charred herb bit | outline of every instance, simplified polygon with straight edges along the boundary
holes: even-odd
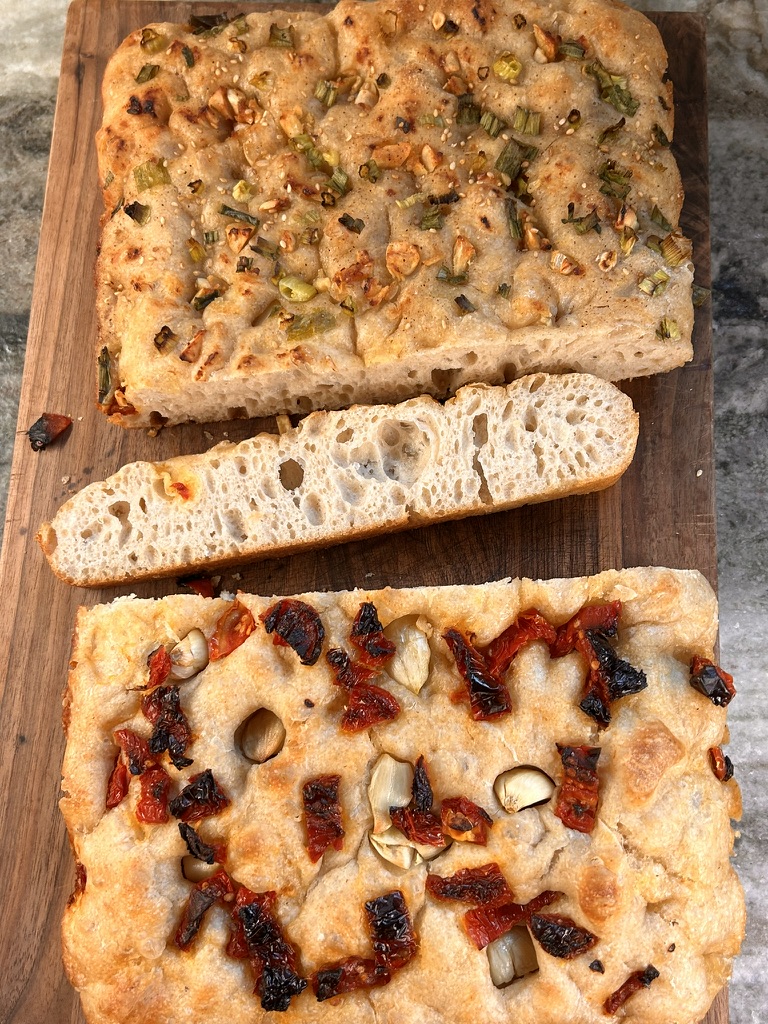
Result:
[[[426,879],[426,890],[435,900],[454,901],[480,906],[512,899],[512,893],[497,863],[493,862],[475,868],[463,868],[453,875],[445,877],[429,873]]]
[[[398,970],[407,964],[417,952],[418,942],[405,899],[401,891],[396,890],[369,901],[364,904],[372,940],[376,963],[391,971]]]
[[[468,911],[464,916],[463,923],[470,939],[478,949],[482,949],[496,939],[518,925],[529,924],[531,916],[558,899],[563,894],[557,891],[545,890],[526,904],[519,904],[512,902],[503,904],[495,903],[477,907]]]
[[[605,968],[603,964],[599,959],[594,959],[589,965],[589,969],[596,973],[605,974]]]
[[[669,139],[664,131],[659,124],[655,123],[652,127],[652,133],[655,140],[661,147],[668,148],[671,144]]]
[[[487,110],[482,113],[480,120],[480,125],[487,133],[492,138],[497,138],[500,133],[507,127],[506,123],[496,116],[493,112]]]
[[[430,206],[424,213],[419,223],[420,229],[424,231],[431,230],[440,230],[444,227],[445,221],[444,215],[437,206]]]
[[[183,756],[192,734],[180,704],[179,686],[157,686],[141,700],[141,709],[146,718],[155,726],[149,741],[149,750],[155,756],[167,750],[174,766],[179,770],[192,764],[192,759]]]
[[[391,84],[392,80],[389,74],[384,71],[377,76],[376,81],[377,86],[381,89],[387,89]]]
[[[72,425],[72,419],[65,415],[45,413],[29,427],[27,434],[32,450],[37,452],[43,450],[65,432]]]
[[[361,650],[365,663],[374,666],[382,665],[394,656],[396,649],[395,644],[385,636],[375,606],[372,602],[366,601],[361,604],[353,623],[350,635],[351,642]]]
[[[199,194],[204,190],[204,185],[202,179],[195,179],[195,180],[188,182],[187,188],[194,194]]]
[[[658,269],[652,275],[648,275],[640,279],[638,286],[641,291],[650,296],[660,296],[664,294],[670,280],[670,276],[665,271]]]
[[[672,224],[665,217],[657,205],[654,205],[651,212],[650,217],[651,221],[670,234],[674,229]]]
[[[554,813],[568,827],[583,833],[590,833],[594,827],[599,796],[599,780],[596,768],[602,748],[561,746],[557,744],[564,770],[564,776]]]
[[[143,65],[135,79],[136,84],[143,84],[155,78],[160,69],[160,65],[148,63]]]
[[[720,746],[709,748],[710,765],[715,776],[719,781],[726,782],[732,778],[734,773],[734,767],[731,760],[723,751]]]
[[[587,930],[580,927],[571,919],[562,915],[546,914],[533,914],[530,919],[531,932],[547,954],[560,959],[573,959],[594,947],[598,940],[597,936]]]
[[[318,1002],[356,990],[386,985],[391,979],[391,974],[387,969],[376,964],[375,960],[353,956],[319,969],[311,978],[312,987]]]
[[[511,293],[511,285],[508,283],[500,283],[497,288],[497,292],[503,299],[508,299]]]
[[[726,707],[736,694],[733,677],[708,659],[695,656],[692,660],[690,667],[690,686],[711,701],[717,707]]]
[[[225,870],[219,870],[214,875],[195,884],[190,892],[182,917],[174,937],[175,944],[179,949],[187,950],[198,933],[206,913],[218,900],[234,896],[234,889],[231,881]]]
[[[441,194],[428,194],[428,200],[429,204],[435,206],[450,205],[459,202],[461,197],[455,189],[451,189],[449,192]]]
[[[458,308],[458,316],[464,316],[476,311],[476,307],[474,305],[463,293],[454,298],[454,302]]]
[[[341,775],[322,775],[307,781],[302,788],[302,796],[309,857],[313,863],[317,862],[329,847],[338,851],[342,850],[344,833],[341,810],[338,794]]]
[[[201,312],[217,298],[221,296],[220,290],[215,288],[204,287],[199,289],[191,301],[191,305],[196,311]]]
[[[293,599],[284,599],[274,604],[259,616],[264,625],[267,634],[274,634],[273,643],[278,646],[288,646],[298,654],[301,664],[309,666],[314,665],[320,657],[325,631],[319,613],[307,603]]]
[[[597,137],[597,142],[598,146],[603,144],[609,137],[618,132],[626,125],[626,120],[623,116],[618,122],[603,129]]]
[[[151,208],[142,204],[135,200],[134,202],[123,207],[125,213],[139,225],[144,226],[149,221],[151,213]]]
[[[472,716],[476,720],[492,720],[511,711],[511,699],[507,687],[490,672],[484,658],[475,648],[469,640],[453,627],[442,634],[453,655],[460,673],[467,686]]]
[[[251,257],[243,256],[239,256],[237,260],[235,273],[242,273],[249,272],[253,269],[254,263],[254,259]]]
[[[242,887],[237,893],[233,917],[238,927],[235,937],[228,947],[229,955],[241,955],[251,960],[258,975],[255,991],[261,996],[261,1005],[264,1010],[283,1012],[289,1008],[291,999],[302,992],[307,986],[307,981],[297,974],[297,951],[284,937],[280,926],[274,914],[275,892],[252,893]]]
[[[199,860],[210,865],[215,864],[217,853],[217,849],[204,842],[192,826],[180,821],[178,824],[180,834],[186,845],[189,854]]]
[[[660,322],[655,333],[660,340],[677,340],[681,338],[681,332],[678,323],[674,320],[667,318],[663,318]]]
[[[409,120],[401,116],[395,116],[395,130],[401,130],[405,135],[411,132],[413,126]]]
[[[150,160],[134,168],[133,172],[137,191],[140,193],[149,189],[162,185],[170,184],[171,180],[170,176],[166,167],[162,161],[156,161]]]
[[[168,325],[163,325],[154,338],[154,344],[157,350],[161,352],[165,349],[168,344],[178,339],[177,336]]]
[[[351,296],[347,296],[338,306],[345,315],[353,317],[357,314],[355,303]]]
[[[185,62],[186,66],[191,69],[195,64],[195,57],[193,51],[186,45],[182,47],[181,52]]]
[[[474,102],[473,94],[467,93],[457,97],[457,106],[455,122],[458,125],[472,125],[481,123],[482,110],[480,106]]]
[[[512,129],[518,133],[536,136],[540,133],[541,114],[521,107],[517,107],[513,116]]]
[[[219,212],[223,215],[257,228],[260,226],[260,219],[244,211],[241,211],[222,203]]]
[[[215,780],[211,768],[190,778],[189,783],[169,804],[169,809],[172,815],[187,823],[197,821],[203,818],[219,814],[230,804],[230,800]]]
[[[161,766],[151,766],[140,777],[141,794],[136,806],[136,816],[139,821],[150,824],[162,824],[168,821],[168,792],[170,788],[171,780],[167,772]]]
[[[446,18],[446,19],[438,30],[445,35],[450,37],[458,33],[459,29],[459,25],[450,18]]]
[[[602,100],[609,103],[621,113],[631,117],[636,113],[640,105],[639,101],[636,101],[628,90],[626,77],[610,73],[599,60],[595,60],[591,63],[583,66],[583,72],[596,80]]]
[[[441,821],[443,833],[458,842],[470,842],[484,847],[487,843],[487,830],[493,824],[493,820],[482,807],[465,797],[461,796],[443,800],[441,806]]]
[[[166,48],[168,41],[167,37],[159,33],[150,27],[142,29],[140,40],[140,46],[147,54],[155,54]]]
[[[527,21],[525,17],[522,13],[518,13],[514,15],[513,20],[516,29],[520,30],[527,25]]]
[[[606,999],[603,1005],[604,1013],[613,1016],[622,1005],[636,992],[641,988],[648,988],[653,981],[659,977],[659,972],[654,966],[649,964],[643,971],[636,971],[610,996]]]
[[[518,59],[510,52],[504,52],[492,63],[492,70],[498,77],[509,83],[515,83],[518,79],[522,71],[522,65]]]
[[[566,132],[568,135],[569,130],[576,131],[580,126],[582,122],[581,114],[579,110],[574,107],[567,116],[566,120],[570,128]]]
[[[575,203],[568,203],[568,216],[560,221],[565,224],[572,224],[575,230],[579,234],[585,234],[593,229],[597,234],[601,234],[602,228],[595,207],[587,214],[580,217],[574,217],[575,207]]]
[[[350,214],[345,212],[338,220],[340,224],[352,233],[360,235],[366,225],[362,219],[352,217]]]
[[[290,26],[282,28],[275,23],[271,23],[269,31],[268,45],[272,47],[287,49],[295,49],[295,44],[293,30]]]
[[[210,660],[214,661],[224,658],[242,645],[255,629],[255,621],[250,610],[236,600],[218,619],[213,633],[208,642]]]
[[[631,188],[630,182],[632,171],[621,168],[611,159],[602,164],[598,171],[598,176],[602,182],[600,193],[620,200],[625,200]]]

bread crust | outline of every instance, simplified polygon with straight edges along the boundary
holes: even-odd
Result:
[[[329,15],[254,13],[207,34],[163,22],[131,34],[114,54],[104,75],[104,122],[96,140],[105,207],[97,279],[102,409],[126,427],[399,401],[423,393],[443,398],[467,382],[501,383],[528,372],[579,370],[615,380],[668,370],[690,359],[692,321],[690,245],[679,237],[679,266],[644,244],[677,228],[683,197],[677,165],[663,141],[673,137],[672,87],[665,77],[666,55],[657,29],[640,14],[610,0],[517,1],[457,0],[451,11],[455,34],[434,27],[445,14],[437,0],[362,3],[344,0]],[[546,58],[533,26],[566,44],[586,46],[584,59]],[[525,184],[495,167],[502,149],[516,144],[538,150],[523,154]],[[512,84],[492,70],[507,52],[520,61],[523,70]],[[611,72],[623,93],[605,102],[595,76]],[[483,110],[508,126],[495,137],[476,122]],[[329,109],[314,96],[327,82],[339,95]],[[271,26],[290,35],[288,47],[269,46]],[[295,278],[318,293],[295,302]],[[329,182],[337,164],[349,178],[334,191]],[[523,114],[541,114],[538,135]]]
[[[318,1003],[309,990],[291,1002],[285,1021],[473,1024],[474,1020],[593,1024],[606,1020],[601,1004],[633,971],[654,963],[661,975],[626,1005],[627,1018],[638,1024],[696,1024],[727,977],[744,932],[743,894],[729,861],[734,837],[728,819],[740,813],[737,783],[717,781],[709,765],[707,749],[725,741],[725,713],[687,685],[691,656],[711,657],[716,631],[716,598],[699,573],[652,568],[605,572],[595,577],[544,582],[513,580],[479,586],[303,595],[320,615],[326,631],[325,649],[349,645],[350,625],[363,601],[373,601],[383,626],[410,615],[431,626],[429,679],[417,695],[384,674],[378,680],[404,708],[396,720],[355,735],[340,732],[341,703],[325,660],[303,667],[290,647],[275,646],[257,619],[275,600],[240,594],[238,600],[256,616],[257,628],[240,648],[181,685],[181,702],[191,728],[193,766],[173,774],[172,796],[193,773],[210,767],[232,801],[227,811],[198,825],[204,840],[227,843],[227,872],[254,891],[276,890],[278,920],[299,951],[304,974],[349,955],[370,955],[361,903],[395,888],[403,891],[419,936],[419,953],[385,986]],[[247,962],[226,957],[227,915],[219,905],[211,908],[191,949],[182,953],[172,940],[190,889],[178,867],[186,850],[174,821],[144,826],[135,819],[136,779],[122,803],[105,812],[105,788],[115,757],[112,731],[125,726],[149,734],[139,709],[148,653],[200,627],[209,637],[228,602],[176,595],[156,602],[126,598],[81,612],[70,679],[71,717],[63,770],[62,812],[87,881],[65,912],[63,942],[66,970],[81,996],[89,1024],[264,1021]],[[452,626],[473,634],[482,647],[532,605],[558,626],[588,603],[623,602],[616,651],[647,674],[648,688],[614,702],[611,726],[600,732],[578,707],[584,672],[578,654],[551,660],[545,644],[535,641],[520,651],[507,676],[513,712],[493,722],[473,722],[467,705],[450,700],[461,681],[441,634]],[[592,952],[569,961],[537,950],[539,972],[499,990],[490,981],[487,956],[473,947],[459,924],[461,908],[424,897],[426,871],[444,875],[496,860],[520,903],[547,889],[564,892],[557,909],[600,937]],[[367,842],[372,822],[366,793],[371,769],[382,750],[411,763],[424,754],[437,800],[460,793],[491,812],[487,847],[457,842],[435,860],[403,872],[382,861]],[[494,777],[516,764],[533,764],[562,781],[557,742],[601,746],[598,824],[589,836],[565,827],[550,803],[507,815],[493,796]],[[340,796],[346,833],[341,852],[330,850],[314,865],[306,854],[300,791],[306,779],[331,771],[341,775]],[[286,742],[276,757],[258,766],[244,761],[233,738],[240,723],[258,707],[269,707],[286,726]],[[600,958],[605,974],[588,970],[591,959]]]

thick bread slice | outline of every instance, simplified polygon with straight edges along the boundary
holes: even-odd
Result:
[[[104,482],[93,483],[71,498],[37,536],[55,573],[67,582],[85,586],[107,585],[288,553],[376,534],[601,489],[613,483],[631,463],[639,423],[630,400],[614,386],[588,375],[547,376],[539,373],[504,387],[469,385],[443,406],[426,396],[394,406],[355,407],[343,412],[313,413],[282,436],[262,434],[237,444],[222,444],[201,455],[179,457],[162,464],[139,462],[125,466]]]

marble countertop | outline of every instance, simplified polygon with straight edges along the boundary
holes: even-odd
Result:
[[[768,637],[768,345],[765,330],[768,313],[768,189],[763,185],[768,154],[768,0],[633,0],[632,5],[645,10],[676,10],[703,14],[708,24],[715,393],[715,438],[722,665],[735,676],[740,695],[730,708],[731,744],[729,748],[742,789],[745,811],[736,848],[736,865],[747,893],[749,913],[746,943],[735,967],[730,996],[732,1024],[757,1024],[766,1019],[768,908],[765,859],[768,854],[768,753],[762,717],[767,708],[762,645]],[[0,298],[0,522],[4,513],[28,320],[66,10],[66,0],[32,0],[14,5],[2,0],[4,30],[0,39],[0,233],[6,282]]]

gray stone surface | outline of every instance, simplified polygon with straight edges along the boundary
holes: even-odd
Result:
[[[766,713],[764,645],[768,636],[768,347],[765,330],[768,313],[768,245],[768,192],[764,185],[768,149],[768,0],[634,0],[633,6],[647,10],[679,10],[704,14],[708,22],[716,411],[715,422],[721,615],[721,661],[736,677],[740,695],[731,707],[731,752],[743,790],[745,810],[736,859],[748,895],[749,919],[747,939],[731,985],[731,1024],[757,1024],[766,1020],[768,905],[765,859],[768,852],[768,753],[763,722]],[[0,244],[4,257],[4,285],[0,299],[0,511],[4,505],[31,292],[32,277],[66,4],[61,0],[29,0],[23,5],[0,0],[4,31],[0,39]]]

